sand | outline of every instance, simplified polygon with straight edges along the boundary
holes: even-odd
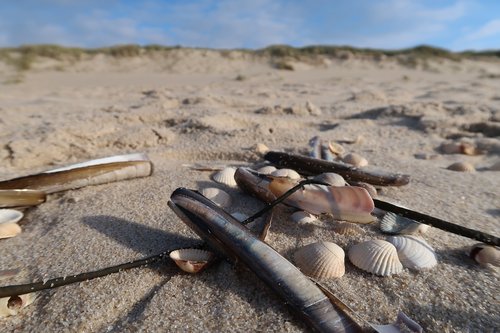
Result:
[[[101,55],[70,64],[42,58],[16,82],[9,80],[15,73],[7,66],[0,67],[0,179],[5,179],[97,157],[145,151],[156,166],[151,177],[83,188],[50,195],[46,203],[26,211],[20,236],[0,241],[0,270],[21,269],[17,276],[0,279],[2,285],[29,282],[90,271],[196,243],[198,238],[167,206],[170,194],[179,186],[196,189],[217,185],[210,179],[211,173],[191,170],[185,164],[255,165],[263,161],[251,147],[261,142],[273,149],[305,154],[309,138],[318,135],[325,141],[364,137],[361,142],[344,145],[347,150],[365,156],[372,167],[410,174],[413,181],[406,187],[380,189],[380,197],[451,222],[500,235],[500,173],[487,169],[500,159],[500,80],[500,62],[491,60],[431,61],[427,67],[407,68],[389,59],[325,58],[321,63],[293,62],[294,71],[274,69],[267,60],[234,52],[229,55],[205,50],[177,50],[174,58],[162,59],[139,57],[118,60]],[[236,332],[265,331],[298,332],[307,329],[269,288],[242,266],[223,262],[198,275],[181,274],[171,263],[129,270],[94,280],[40,292],[35,302],[16,316],[0,319],[1,332],[163,332]],[[344,278],[322,281],[365,320],[372,323],[392,323],[400,309],[423,326],[426,332],[495,332],[500,326],[499,269],[480,267],[464,253],[475,241],[432,228],[424,237],[435,248],[439,264],[429,271],[414,272],[407,269],[393,277],[378,277],[362,271],[347,262]],[[349,237],[334,233],[328,217],[313,226],[299,227],[288,220],[293,208],[279,207],[267,242],[290,260],[295,248],[319,240],[333,241],[345,249],[362,240],[384,237],[376,225],[362,226],[366,233]],[[250,215],[263,205],[237,189],[228,189],[234,200],[229,212],[238,211]],[[471,143],[483,151],[480,155],[443,154],[439,145],[463,140]],[[474,164],[478,172],[464,173],[445,170],[448,165],[461,160]]]

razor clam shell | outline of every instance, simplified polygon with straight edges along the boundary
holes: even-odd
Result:
[[[285,177],[294,180],[300,179],[301,177],[299,173],[298,173],[294,170],[286,168],[282,168],[284,169],[278,169],[274,171],[270,174],[271,176],[280,177]]]
[[[4,317],[11,316],[15,315],[24,308],[33,303],[36,298],[36,293],[30,293],[22,295],[0,298],[0,317]]]
[[[321,279],[336,277],[342,277],[345,273],[345,267],[344,260],[345,254],[342,248],[337,245],[336,243],[320,241],[318,242],[309,244],[297,250],[294,255],[294,260],[296,264],[304,274],[314,278]]]
[[[21,211],[16,210],[12,209],[0,209],[0,226],[1,224],[12,223],[16,223],[20,220],[21,220],[24,215]]]
[[[335,187],[345,186],[347,183],[344,178],[340,175],[335,173],[329,172],[325,173],[323,173],[316,176],[313,179],[320,182],[325,183],[331,186],[337,186]]]
[[[425,233],[431,227],[427,225],[420,223],[408,218],[395,214],[391,212],[387,212],[384,216],[380,223],[380,228],[382,232],[389,234],[412,234]]]
[[[46,198],[45,192],[36,190],[22,189],[13,189],[9,190],[0,190],[0,208],[11,207],[21,207],[37,205],[41,203],[45,202]]]
[[[135,178],[149,176],[152,172],[152,163],[149,161],[127,161],[125,162],[116,162],[104,164],[86,166],[73,169],[64,169],[60,171],[50,171],[0,182],[0,189],[33,189],[45,191],[47,193],[52,193],[66,190],[79,188],[91,185],[95,185]]]
[[[228,167],[214,174],[212,178],[215,182],[229,186],[234,187],[238,186],[234,178],[235,173],[237,169],[232,167]]]
[[[414,270],[422,270],[431,268],[438,264],[435,253],[432,247],[423,239],[415,236],[391,236],[387,240],[396,247],[399,258],[404,267]]]
[[[322,146],[321,139],[318,137],[320,136],[315,136],[309,140],[309,145],[311,149],[309,156],[313,158],[320,159],[322,158],[321,147]]]
[[[231,203],[231,199],[230,195],[226,192],[218,188],[208,187],[210,188],[205,188],[200,191],[200,193],[208,199],[212,201],[216,204],[221,207],[229,207]]]
[[[481,243],[479,243],[472,246],[469,252],[469,256],[481,265],[485,265],[490,264],[494,266],[500,267],[500,250],[496,247],[488,245]]]
[[[290,217],[292,221],[298,224],[305,224],[312,223],[315,221],[317,221],[317,218],[313,215],[307,212],[303,211],[298,211],[294,213],[290,215]]]
[[[147,155],[143,153],[134,153],[132,154],[118,155],[112,156],[91,160],[86,161],[58,168],[45,171],[45,173],[51,173],[64,171],[91,166],[105,164],[121,162],[144,161],[149,161]]]
[[[371,273],[382,276],[388,276],[399,273],[404,269],[398,257],[396,248],[390,243],[384,240],[374,239],[351,246],[348,251],[348,259],[357,267]]]
[[[170,252],[169,256],[176,264],[180,268],[184,271],[190,273],[197,273],[206,268],[210,261],[216,257],[212,252],[198,249],[181,249]]]
[[[269,175],[273,172],[277,170],[277,168],[273,166],[267,165],[269,166],[265,166],[258,169],[257,172],[261,174],[268,175]]]

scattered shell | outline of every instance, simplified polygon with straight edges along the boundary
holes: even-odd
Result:
[[[0,239],[13,237],[17,235],[22,231],[20,227],[17,223],[4,223],[0,224]]]
[[[488,168],[488,170],[495,171],[500,171],[500,161],[498,161]]]
[[[481,154],[481,151],[477,149],[477,148],[473,143],[465,142],[446,142],[442,144],[441,143],[440,149],[443,153],[448,154],[455,154],[476,155]]]
[[[465,162],[456,162],[447,167],[448,170],[456,171],[461,172],[474,172],[475,170],[474,166],[472,164]]]
[[[302,247],[295,252],[294,259],[297,266],[305,274],[314,278],[322,279],[334,277],[340,277],[344,275],[345,269],[344,259],[345,255],[343,249],[334,243],[328,242],[320,241]]]
[[[337,156],[341,156],[345,153],[345,149],[339,144],[335,142],[331,142],[331,140],[328,145],[328,147],[331,153]]]
[[[435,253],[431,246],[423,239],[415,236],[392,236],[387,240],[396,247],[399,258],[404,267],[415,270],[429,269],[437,265],[437,261]]]
[[[200,191],[201,194],[221,207],[226,207],[230,206],[231,200],[231,198],[229,194],[222,190],[218,188],[208,187],[210,188],[205,188]]]
[[[366,233],[365,232],[362,228],[355,224],[338,222],[333,228],[334,231],[339,234],[348,236],[352,236],[362,234]]]
[[[239,212],[235,212],[230,215],[232,216],[237,220],[241,222],[247,219],[249,216],[243,213]]]
[[[350,164],[356,167],[363,167],[368,165],[368,161],[363,157],[355,153],[349,153],[342,158],[343,162]]]
[[[429,230],[430,226],[425,224],[420,223],[413,220],[396,214],[391,212],[387,212],[384,216],[380,224],[380,228],[382,232],[389,234],[423,234]]]
[[[351,262],[356,266],[361,269],[374,274],[384,276],[388,276],[399,273],[404,269],[398,257],[396,248],[390,243],[384,240],[374,239],[351,246],[348,252],[348,256]]]
[[[347,184],[345,180],[341,175],[334,173],[323,173],[314,177],[314,180],[316,180],[327,184],[331,186],[344,186]]]
[[[285,177],[294,180],[299,179],[301,178],[300,174],[296,172],[297,171],[290,169],[284,168],[282,169],[278,169],[272,172],[270,175],[278,177]]]
[[[469,252],[469,256],[481,265],[485,265],[490,264],[494,266],[500,267],[500,250],[493,246],[488,245],[481,243],[479,243],[472,246]]]
[[[181,249],[170,252],[169,256],[177,265],[180,268],[184,271],[190,273],[197,273],[206,267],[211,260],[215,257],[213,253],[208,251],[196,249]]]
[[[30,293],[22,295],[0,298],[0,317],[4,317],[16,315],[22,309],[33,303],[36,297],[36,293]]]
[[[226,185],[234,187],[238,185],[237,184],[234,178],[235,173],[237,169],[232,167],[228,167],[214,174],[212,178],[215,182]]]
[[[290,216],[290,217],[293,222],[300,224],[305,224],[312,223],[317,220],[316,216],[304,211],[298,211],[294,213]]]
[[[21,220],[24,215],[21,211],[16,210],[12,209],[0,209],[0,224],[7,223],[16,223],[20,220]]]
[[[273,173],[273,172],[277,170],[277,168],[269,165],[270,166],[265,166],[258,169],[257,172],[265,175],[269,175]]]
[[[257,143],[253,148],[254,151],[259,154],[263,155],[269,151],[270,150],[265,144],[261,143]]]

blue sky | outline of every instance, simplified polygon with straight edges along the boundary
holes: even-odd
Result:
[[[154,44],[220,48],[260,48],[273,44],[287,44],[295,46],[315,45],[320,44],[395,49],[427,44],[458,51],[468,49],[500,49],[500,0],[427,0],[423,1],[399,0],[352,0],[348,1],[322,0],[203,0],[197,1],[183,0],[150,0],[142,1],[122,0],[7,0],[0,2],[0,47],[48,43],[68,46],[97,47],[121,44]]]

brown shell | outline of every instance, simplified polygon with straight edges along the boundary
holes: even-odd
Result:
[[[323,279],[343,276],[345,272],[345,267],[344,260],[345,254],[342,248],[334,243],[328,242],[320,241],[302,247],[295,252],[294,259],[296,264],[304,274],[319,279]]]
[[[494,266],[500,267],[500,250],[493,246],[488,245],[481,243],[479,243],[472,246],[469,253],[470,257],[480,264],[485,265],[490,264]]]
[[[181,249],[172,251],[169,255],[172,260],[176,263],[176,265],[184,271],[190,273],[197,273],[204,269],[214,257],[213,253],[208,251],[196,249]]]
[[[474,172],[475,170],[474,166],[472,164],[465,162],[456,162],[447,167],[448,170],[456,171],[461,172]]]

